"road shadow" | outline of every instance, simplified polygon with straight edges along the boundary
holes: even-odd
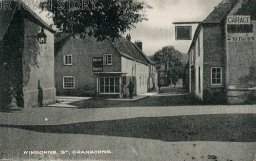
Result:
[[[44,133],[71,134],[97,135],[104,136],[126,137],[159,140],[168,142],[191,141],[206,141],[241,142],[256,142],[256,114],[235,114],[233,115],[206,115],[188,116],[166,117],[152,117],[146,118],[146,117],[126,119],[102,121],[75,123],[71,124],[53,125],[0,125],[0,127],[9,128],[15,128],[27,130]]]

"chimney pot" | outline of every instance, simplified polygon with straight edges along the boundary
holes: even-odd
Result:
[[[126,37],[127,40],[130,41],[131,41],[131,35],[129,33]]]
[[[133,43],[136,45],[142,52],[143,50],[143,45],[142,41],[138,41],[138,40]]]

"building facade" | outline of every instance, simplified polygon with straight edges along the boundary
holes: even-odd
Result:
[[[93,96],[97,95],[105,97],[127,97],[129,94],[128,86],[131,81],[135,85],[134,94],[142,94],[147,92],[153,85],[155,78],[152,78],[151,68],[155,67],[144,54],[139,47],[128,40],[122,37],[113,41],[107,39],[100,42],[91,37],[82,38],[70,36],[67,35],[59,39],[56,39],[55,62],[55,77],[56,81],[57,95],[84,96]]]
[[[0,108],[3,109],[8,107],[6,106],[30,107],[46,105],[55,102],[55,96],[56,94],[54,78],[54,31],[38,16],[27,6],[21,2],[17,5],[16,1],[12,1],[12,10],[1,10],[0,12],[1,17],[0,48],[0,72],[1,76],[0,81]],[[23,7],[17,8],[21,3]],[[23,8],[25,5],[26,9]]]
[[[250,19],[251,15],[243,15],[247,13],[238,13],[239,9],[248,2],[244,0],[225,0],[220,3],[208,17],[204,21],[200,23],[195,33],[193,41],[189,50],[189,89],[192,94],[201,101],[213,103],[217,103],[239,104],[248,102],[249,97],[253,97],[253,93],[255,92],[256,80],[254,75],[255,63],[256,59],[255,54],[255,37],[256,33],[255,26],[255,20]],[[228,22],[232,19],[241,19],[249,17],[249,21],[245,23],[240,21],[234,22],[236,21]]]
[[[168,78],[168,74],[169,68],[168,63],[159,63],[157,64],[158,78],[158,86],[162,86],[161,87],[165,86],[169,86],[170,82],[171,82],[169,76]]]

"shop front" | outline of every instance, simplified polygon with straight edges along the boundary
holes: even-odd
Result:
[[[126,73],[112,72],[103,72],[101,73],[95,73],[97,78],[97,95],[104,97],[117,98],[123,98],[125,94],[126,77]]]

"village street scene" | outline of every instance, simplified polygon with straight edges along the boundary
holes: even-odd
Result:
[[[151,161],[256,161],[256,1],[247,0],[106,0],[0,0],[0,161]]]

